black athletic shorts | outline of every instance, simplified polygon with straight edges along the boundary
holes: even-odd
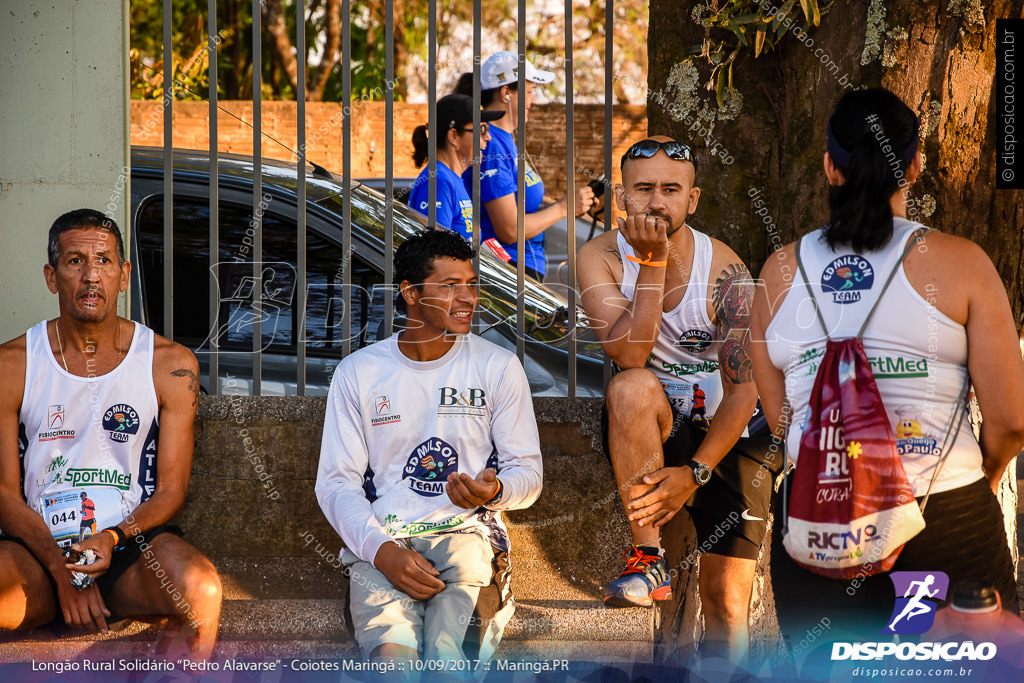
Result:
[[[182,538],[183,532],[179,526],[166,524],[157,526],[141,536],[130,537],[125,543],[125,547],[113,553],[109,567],[106,572],[96,579],[96,584],[105,600],[116,581],[142,556],[144,544],[150,543],[155,537],[164,533],[170,533]],[[31,553],[31,549],[27,545],[20,537],[0,534],[0,540],[15,542],[24,547]],[[51,575],[47,572],[47,576],[50,580],[56,595],[56,586]],[[117,617],[112,616],[107,621],[115,621]]]
[[[756,559],[765,534],[774,486],[775,472],[766,464],[771,438],[770,433],[766,430],[752,437],[741,438],[713,470],[710,481],[698,489],[685,504],[696,528],[699,552],[745,559]],[[672,406],[673,424],[669,437],[663,444],[665,466],[682,466],[691,461],[707,432],[695,425]],[[611,463],[608,444],[608,418],[606,407],[602,412],[603,452]]]
[[[949,576],[949,590],[960,580],[974,580],[989,584],[1000,593],[1003,608],[1018,614],[1018,599],[1002,511],[986,480],[982,478],[973,483],[953,490],[931,494],[924,512],[926,528],[905,544],[891,571],[943,571]],[[805,569],[794,562],[783,546],[783,494],[780,489],[777,515],[772,535],[770,569],[780,629],[792,648],[799,648],[811,634],[820,634],[825,624],[829,634],[820,638],[818,644],[827,641],[875,640],[889,622],[895,602],[894,586],[887,573],[851,580],[830,579]],[[790,486],[791,477],[787,477],[782,487]]]

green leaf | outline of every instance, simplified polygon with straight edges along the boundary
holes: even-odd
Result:
[[[787,0],[776,15],[776,21],[774,28],[776,37],[780,37],[786,29],[786,26],[783,21],[795,5],[796,0]]]
[[[740,25],[756,23],[762,20],[759,14],[745,14],[733,17],[730,21],[731,24]]]
[[[809,5],[809,0],[800,0],[801,7],[804,15],[805,19],[809,22],[811,18],[811,11]]]
[[[718,107],[721,108],[723,105],[724,90],[726,86],[726,81],[727,75],[725,69],[719,69],[716,91],[716,99]]]
[[[817,27],[820,23],[820,14],[817,0],[807,0],[812,9],[813,17],[813,24]]]
[[[745,47],[749,46],[749,42],[747,40],[745,36],[745,30],[740,26],[739,30],[733,31],[743,46]]]
[[[728,69],[728,87],[731,93],[733,90],[733,67],[734,61],[730,59]]]
[[[761,26],[757,28],[754,44],[754,58],[756,59],[760,54],[763,48],[767,32],[766,27]]]

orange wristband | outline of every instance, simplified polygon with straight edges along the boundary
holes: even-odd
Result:
[[[625,255],[626,259],[639,264],[654,267],[667,267],[667,261],[652,261],[653,252],[649,252],[646,260],[642,260],[628,254]]]
[[[121,539],[115,530],[111,528],[106,528],[101,531],[109,532],[114,538],[115,542],[115,547],[121,544]]]

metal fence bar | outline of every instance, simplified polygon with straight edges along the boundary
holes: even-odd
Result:
[[[479,252],[481,236],[480,195],[480,182],[481,128],[481,88],[480,79],[481,23],[481,0],[474,0],[473,7],[474,15],[473,26],[473,126],[472,191],[473,208],[472,221],[473,230],[472,243],[475,254],[473,262],[474,272],[479,273]]]
[[[393,263],[394,241],[393,181],[394,143],[393,135],[394,117],[394,0],[385,0],[385,28],[386,76],[385,115],[385,214],[384,289],[385,305],[384,331],[387,336],[392,335],[394,310],[394,270]]]
[[[252,76],[253,136],[253,227],[254,233],[252,277],[253,281],[253,321],[252,328],[253,340],[253,374],[252,395],[257,396],[262,394],[262,292],[263,288],[262,275],[262,226],[263,210],[261,205],[263,192],[262,183],[262,158],[261,81],[262,60],[261,55],[261,0],[252,0]]]
[[[479,253],[481,238],[481,183],[480,177],[481,149],[482,142],[480,133],[481,123],[480,115],[481,105],[481,16],[482,12],[481,0],[474,0],[473,7],[474,16],[473,21],[473,85],[472,92],[474,116],[473,126],[474,132],[473,143],[472,176],[472,197],[473,245],[475,253],[473,263],[474,271],[480,278],[480,257]],[[479,316],[475,316],[474,328],[478,334],[481,328],[481,322]]]
[[[163,335],[169,339],[174,340],[173,319],[174,298],[173,293],[173,265],[174,261],[173,236],[173,95],[173,75],[172,30],[173,17],[171,0],[164,0],[163,17],[163,88],[164,184],[164,204],[163,227],[164,262],[163,280],[164,296],[163,321]]]
[[[220,394],[219,364],[219,316],[220,302],[219,279],[219,195],[217,89],[218,82],[217,59],[217,23],[216,0],[208,0],[208,37],[209,59],[208,75],[209,89],[209,255],[210,278],[209,311],[211,338],[209,353],[209,392],[214,395]]]
[[[614,0],[606,0],[605,25],[605,87],[604,100],[605,104],[604,119],[604,178],[606,185],[606,190],[604,194],[604,216],[605,230],[609,229],[612,224],[612,213],[614,209],[614,203],[612,199],[613,129],[613,90],[614,50],[613,40],[614,24]],[[603,385],[607,387],[611,377],[611,360],[605,353],[603,364]]]
[[[428,176],[428,225],[436,227],[436,178],[437,174],[436,141],[439,126],[435,114],[437,95],[437,52],[436,41],[437,35],[436,16],[437,8],[436,0],[430,0],[429,5],[428,32]]]
[[[526,82],[525,77],[526,28],[527,24],[526,5],[524,0],[518,0],[517,107],[518,111],[516,124],[517,140],[517,294],[516,352],[520,362],[524,362],[525,352],[525,168],[526,164],[525,141]]]
[[[352,271],[352,246],[351,187],[352,179],[351,166],[352,146],[351,123],[351,31],[350,0],[342,0],[342,106],[342,132],[344,143],[343,162],[343,264],[343,291],[346,296],[342,319],[342,353],[346,357],[352,351],[351,335]]]
[[[567,320],[570,337],[568,360],[568,396],[573,399],[576,395],[577,373],[576,344],[577,331],[576,326],[576,257],[577,245],[575,225],[575,174],[574,151],[574,94],[572,0],[564,0],[565,60],[564,64],[566,99],[565,106],[566,124],[565,128],[566,148],[565,170],[566,174],[567,220],[567,265],[568,269],[567,308]]]
[[[298,313],[298,329],[293,334],[296,341],[296,394],[303,397],[306,393],[306,290],[307,284],[306,267],[306,179],[305,80],[306,76],[305,23],[305,0],[301,0],[296,5],[296,124],[296,141],[298,153],[297,166],[297,264],[295,309]]]

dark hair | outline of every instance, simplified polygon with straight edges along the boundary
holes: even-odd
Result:
[[[423,165],[428,157],[429,148],[428,145],[428,130],[426,125],[420,125],[415,128],[412,135],[412,141],[414,148],[414,152],[412,156],[415,167],[419,167]],[[447,148],[447,130],[442,134],[437,134],[437,150],[441,150]]]
[[[108,232],[115,236],[119,265],[123,265],[125,261],[123,238],[115,220],[96,210],[84,208],[65,213],[56,219],[49,229],[47,252],[48,262],[51,267],[57,268],[60,255],[59,236],[64,233],[71,230],[93,228]]]
[[[843,174],[844,184],[829,188],[830,223],[824,228],[824,238],[830,248],[848,244],[856,252],[876,250],[884,246],[892,236],[893,220],[890,198],[906,181],[904,176],[916,152],[918,124],[917,116],[893,93],[883,88],[873,88],[846,93],[839,102],[829,122],[831,136],[830,155]],[[841,158],[848,152],[848,159]]]
[[[419,289],[433,268],[433,261],[438,258],[451,258],[461,261],[469,261],[474,257],[475,251],[465,239],[451,230],[426,228],[417,232],[399,246],[394,255],[394,281],[397,285],[406,280]],[[405,311],[405,303],[400,294],[396,299],[400,313]]]
[[[454,94],[463,94],[472,97],[474,81],[472,72],[466,72],[460,76],[453,91]],[[496,99],[500,93],[501,87],[496,88],[481,90],[481,106],[485,108],[489,107]],[[508,84],[509,89],[513,92],[517,92],[518,82],[513,82]]]

